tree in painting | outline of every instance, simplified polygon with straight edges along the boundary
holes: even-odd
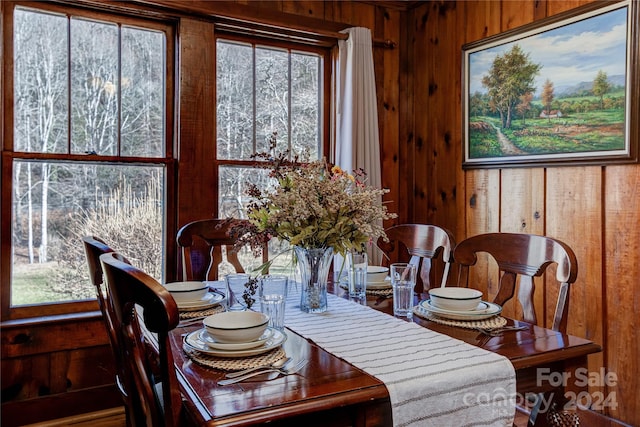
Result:
[[[524,126],[526,123],[526,116],[527,112],[531,110],[532,106],[531,107],[531,102],[533,98],[533,92],[528,92],[520,96],[520,102],[517,106],[517,110],[522,116],[522,122]]]
[[[542,103],[545,109],[547,117],[550,122],[551,119],[551,109],[552,103],[554,99],[554,87],[552,82],[547,78],[543,86],[541,97]]]
[[[511,50],[502,55],[497,55],[488,74],[482,78],[483,85],[488,88],[488,92],[492,109],[498,112],[501,118],[502,128],[510,128],[515,109],[519,102],[522,95],[535,90],[534,79],[541,67],[530,60],[529,55],[524,53],[519,45],[515,44]]]
[[[599,97],[600,101],[600,109],[604,109],[604,95],[611,89],[611,85],[608,81],[608,76],[603,70],[599,70],[593,83],[593,94],[598,97]]]

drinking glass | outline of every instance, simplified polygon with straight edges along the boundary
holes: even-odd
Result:
[[[253,298],[250,294],[250,290],[246,287],[251,277],[247,274],[241,273],[235,273],[225,276],[225,295],[227,303],[227,311],[240,311],[247,310],[248,306],[248,298]]]
[[[393,297],[394,315],[401,317],[412,317],[413,296],[416,278],[416,266],[408,263],[395,263],[390,265],[390,272],[393,291]]]
[[[260,308],[262,313],[269,316],[269,326],[279,330],[284,330],[284,320],[286,301],[287,297],[288,279],[286,276],[272,275],[267,275],[260,278],[259,291]]]
[[[350,297],[361,298],[366,298],[367,267],[368,265],[368,257],[366,252],[355,251],[351,251],[347,253],[348,269],[348,291]]]

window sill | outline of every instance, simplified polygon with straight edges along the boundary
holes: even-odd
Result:
[[[38,327],[52,325],[57,325],[69,322],[92,322],[97,320],[101,321],[102,313],[98,310],[92,310],[92,311],[73,313],[50,315],[26,318],[7,320],[0,322],[0,330],[30,327]]]

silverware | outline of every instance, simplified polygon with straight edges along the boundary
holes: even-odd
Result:
[[[259,370],[263,370],[273,368],[285,368],[292,360],[292,358],[288,357],[286,358],[282,358],[271,364],[267,364],[233,372],[230,372],[225,375],[226,378],[236,378]]]
[[[191,326],[195,324],[202,323],[202,322],[205,317],[204,316],[202,317],[198,317],[194,318],[186,319],[180,322],[179,321],[178,327],[182,327]]]
[[[218,381],[217,385],[223,386],[232,384],[240,382],[248,379],[262,374],[274,372],[284,376],[288,375],[292,375],[296,373],[302,369],[308,362],[308,360],[303,360],[294,366],[288,369],[284,368],[271,368],[257,371],[235,378],[231,378],[225,379]]]
[[[528,326],[503,326],[505,327],[491,328],[476,328],[477,331],[489,336],[495,337],[496,336],[500,336],[503,332],[510,331],[515,331],[524,330],[528,329]]]

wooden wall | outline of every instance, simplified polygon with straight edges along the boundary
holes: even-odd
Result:
[[[603,346],[604,352],[590,357],[589,372],[598,372],[602,366],[618,376],[618,384],[612,387],[591,387],[594,400],[599,392],[614,398],[619,406],[606,408],[606,413],[633,425],[640,425],[639,375],[640,352],[638,331],[640,316],[640,165],[592,166],[467,170],[462,170],[461,121],[461,51],[462,45],[580,6],[588,1],[524,1],[504,0],[498,1],[466,0],[429,2],[410,10],[408,48],[413,60],[409,67],[413,89],[412,109],[413,131],[408,131],[407,145],[411,145],[405,158],[415,163],[412,187],[415,196],[409,218],[417,222],[432,222],[446,226],[454,231],[457,239],[482,233],[498,231],[544,234],[563,240],[575,250],[579,264],[578,279],[571,291],[569,333],[591,339]],[[539,316],[550,322],[556,295],[554,289],[540,282],[536,294]],[[476,279],[486,281],[487,275]]]
[[[399,6],[393,2],[301,1],[267,1],[203,2],[186,0],[180,3],[163,1],[187,8],[207,8],[227,13],[274,17],[293,24],[328,29],[362,26],[370,28],[375,39],[396,41],[396,49],[376,48],[374,52],[380,124],[383,186],[390,189],[390,209],[400,214],[397,222],[429,222],[450,228],[458,239],[488,231],[517,231],[551,235],[567,242],[576,250],[580,265],[579,279],[572,291],[570,333],[594,340],[604,346],[604,352],[590,359],[590,370],[605,367],[619,376],[619,384],[602,392],[616,392],[619,406],[608,413],[633,425],[640,425],[640,411],[637,394],[640,390],[638,334],[640,303],[640,189],[640,165],[501,169],[463,171],[461,149],[460,64],[461,45],[579,6],[583,1],[553,1],[473,0],[418,2],[407,2]],[[100,334],[98,322],[89,325],[95,340],[70,346],[57,341],[46,347],[46,352],[8,347],[8,343],[36,333],[32,326],[13,325],[13,336],[3,324],[2,337],[2,380],[4,390],[7,372],[29,384],[30,395],[21,394],[2,406],[2,425],[7,422],[5,414],[30,411],[31,418],[47,419],[82,412],[84,408],[71,404],[72,394],[88,396],[98,384],[73,380],[72,385],[62,379],[82,377],[96,367],[90,357],[99,349],[101,361],[107,353],[106,336]],[[213,84],[203,65],[211,61],[202,51],[210,24],[194,15],[180,21],[181,43],[180,90],[184,96],[179,127],[181,184],[177,188],[184,196],[178,201],[177,224],[182,224],[191,219],[210,216],[215,207],[208,203],[213,186],[188,170],[201,171],[192,162],[206,162],[210,135],[209,120]],[[59,403],[56,414],[34,412],[38,398]],[[536,294],[546,308],[554,298],[549,289]],[[58,385],[53,395],[39,393],[53,383]],[[65,335],[72,341],[79,331]],[[100,375],[104,386],[109,381]],[[140,3],[164,3],[160,0]]]
[[[102,320],[93,313],[71,319],[59,319],[43,318],[26,322],[10,321],[2,324],[1,356],[2,402],[0,425],[8,427],[16,426],[119,406],[122,402],[114,383],[115,370],[111,351]]]
[[[247,18],[255,21],[266,20],[296,27],[304,26],[325,31],[335,31],[351,26],[362,26],[370,28],[376,40],[389,39],[398,42],[401,10],[393,6],[374,5],[357,2],[291,1],[197,1],[146,0],[135,3],[108,4],[109,8],[146,9],[155,5],[168,5],[170,9],[159,9],[159,13],[177,20],[179,31],[179,68],[180,116],[178,126],[178,158],[177,209],[175,223],[179,226],[189,221],[214,216],[216,208],[214,198],[216,177],[211,172],[210,163],[215,135],[213,125],[215,121],[215,81],[211,72],[215,67],[212,44],[214,24],[202,14],[220,14]],[[112,407],[121,404],[113,382],[113,369],[107,337],[98,314],[94,312],[84,317],[52,318],[35,321],[14,321],[1,323],[2,392],[1,425],[10,427]],[[392,141],[392,146],[386,149],[384,171],[388,184],[398,191],[397,138],[400,126],[400,113],[397,103],[401,96],[398,83],[400,49],[375,48],[375,63],[379,91],[380,133],[383,141]],[[101,0],[75,0],[71,3],[105,5]],[[167,277],[175,277],[175,265],[169,264]],[[182,16],[180,9],[191,12]]]

